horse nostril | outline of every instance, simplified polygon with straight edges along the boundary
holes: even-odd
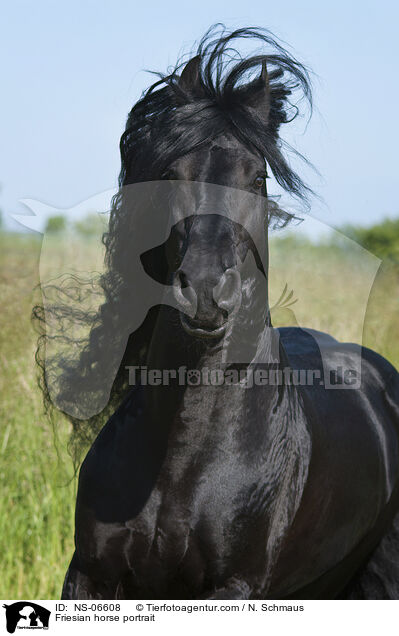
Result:
[[[187,276],[183,271],[180,270],[174,275],[173,288],[174,295],[179,307],[192,317],[195,315],[197,307],[197,297],[195,291],[192,286],[190,286]]]
[[[188,280],[186,275],[183,271],[179,270],[177,273],[177,275],[179,279],[182,290],[183,289],[189,286]]]
[[[223,309],[228,312],[238,308],[241,303],[241,278],[239,272],[235,269],[230,268],[224,272],[218,284],[214,287],[213,294],[214,299],[219,308]]]

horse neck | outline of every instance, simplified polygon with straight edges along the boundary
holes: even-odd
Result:
[[[266,502],[268,521],[266,588],[269,583],[285,536],[299,507],[307,477],[311,451],[311,440],[297,387],[290,385],[270,385],[247,388],[241,386],[162,386],[145,388],[149,422],[156,436],[159,432],[163,440],[169,478],[178,485],[184,477],[184,468],[192,462],[192,457],[205,448],[230,449],[241,439],[244,449],[254,457],[254,465],[260,466],[259,483],[262,489],[262,500]],[[163,370],[185,366],[190,369],[219,369],[223,367],[221,350],[210,351],[194,346],[187,348],[183,332],[176,325],[174,332],[167,335],[166,326],[160,321],[153,338],[147,366]],[[278,347],[280,360],[274,365],[275,369],[287,367],[288,361],[283,345],[279,342],[278,332],[269,325],[260,332],[256,358],[250,366],[252,370],[260,365]],[[239,457],[242,450],[240,444],[236,451]]]
[[[254,413],[254,420],[263,422],[268,419],[268,412],[277,404],[287,404],[297,401],[296,387],[271,383],[260,386],[253,385],[255,369],[272,366],[274,370],[283,369],[288,363],[284,349],[279,341],[278,332],[270,326],[264,326],[257,335],[257,344],[251,364],[230,365],[226,364],[226,351],[223,344],[211,348],[197,341],[190,339],[184,331],[177,317],[170,308],[164,307],[160,310],[159,317],[154,329],[147,359],[147,369],[156,371],[163,378],[158,386],[144,386],[144,392],[147,417],[149,426],[169,432],[178,415],[184,414],[184,419],[193,421],[202,420],[201,431],[207,424],[214,432],[218,428],[214,426],[215,412],[220,420],[226,419],[226,423],[220,422],[220,428],[232,421],[230,415],[232,411],[238,413],[246,409],[248,404],[256,394],[256,407],[259,411],[258,416]],[[231,384],[225,382],[219,383],[216,377],[226,377],[227,366],[236,370],[240,382]],[[190,382],[189,373],[192,369],[200,379],[200,384]],[[173,371],[176,377],[169,377]]]

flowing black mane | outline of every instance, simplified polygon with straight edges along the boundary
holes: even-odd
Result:
[[[123,305],[134,284],[126,256],[135,237],[138,217],[131,209],[124,206],[123,188],[131,184],[162,179],[173,161],[207,144],[221,133],[229,131],[243,144],[256,150],[263,157],[281,188],[305,201],[310,190],[290,166],[282,152],[283,143],[279,136],[280,125],[295,119],[299,111],[297,104],[303,99],[311,106],[311,90],[308,70],[285,50],[268,31],[252,28],[239,29],[228,34],[222,27],[212,27],[200,42],[196,55],[196,91],[192,90],[181,81],[181,63],[168,75],[159,74],[159,79],[142,96],[129,113],[125,130],[120,140],[121,166],[118,192],[113,199],[108,231],[103,236],[106,253],[106,271],[98,281],[105,299],[97,314],[86,315],[68,306],[68,297],[60,287],[57,302],[46,304],[46,317],[43,305],[34,307],[33,316],[41,331],[36,359],[41,369],[41,386],[47,408],[52,411],[50,384],[56,376],[58,398],[57,409],[65,410],[62,405],[89,401],[101,375],[98,361],[106,356],[111,360],[115,357],[115,341],[108,336],[122,332],[128,318]],[[100,413],[84,419],[66,413],[73,425],[72,452],[77,458],[81,447],[86,445],[118,406],[129,388],[124,366],[144,363],[158,308],[152,308],[134,339],[130,338],[115,380],[107,407]],[[264,116],[252,108],[248,99],[243,103],[242,96],[257,88],[259,73],[267,67],[270,108]],[[75,343],[68,326],[84,325],[91,332],[86,342],[82,344],[79,360],[67,356],[64,352]],[[241,56],[235,48],[236,41],[252,40],[264,51],[248,57]],[[63,345],[63,352],[45,360],[45,345],[57,338]],[[50,315],[60,322],[59,333],[46,333],[45,322]],[[282,218],[284,224],[290,218],[270,202],[271,211]],[[79,377],[79,395],[75,393]]]
[[[264,157],[279,185],[292,194],[303,197],[308,189],[301,179],[290,167],[281,151],[282,143],[279,137],[280,125],[291,121],[299,114],[298,106],[290,101],[305,98],[311,107],[312,103],[309,74],[306,68],[287,53],[268,31],[253,28],[239,29],[231,33],[217,34],[214,26],[202,39],[197,50],[198,67],[197,88],[194,92],[180,83],[181,63],[168,75],[158,74],[161,78],[152,85],[130,111],[120,145],[122,165],[120,176],[120,185],[159,179],[173,161],[207,143],[228,129],[245,144],[253,146]],[[248,105],[242,103],[243,90],[248,91],[248,82],[252,79],[255,88],[261,66],[266,64],[269,81],[270,111],[264,119]],[[256,40],[260,46],[271,48],[271,53],[242,58],[233,45],[235,40],[249,39]]]

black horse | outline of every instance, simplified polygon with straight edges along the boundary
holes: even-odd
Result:
[[[110,363],[119,319],[126,337],[124,356],[117,369],[108,408],[115,410],[92,446],[81,468],[76,513],[76,550],[66,576],[63,592],[64,599],[103,598],[201,599],[330,598],[399,598],[399,418],[399,375],[379,354],[354,344],[341,344],[330,336],[297,328],[274,329],[270,322],[267,288],[267,227],[282,214],[266,194],[266,169],[270,169],[278,183],[295,196],[306,196],[306,187],[282,155],[279,127],[296,114],[290,102],[298,89],[310,98],[309,73],[264,30],[241,29],[232,33],[208,33],[187,66],[159,79],[132,109],[121,142],[122,167],[119,192],[114,199],[109,231],[105,238],[108,270],[102,279],[106,300],[75,374],[81,370],[81,399],[89,400],[94,374],[100,374],[98,352],[108,352]],[[141,255],[145,271],[172,292],[174,302],[151,308],[142,326],[129,336],[129,312],[120,310],[120,297],[132,296],[130,249],[140,227],[140,219],[123,192],[134,184],[165,181],[172,193],[167,202],[172,228],[166,241]],[[232,48],[235,39],[251,37],[273,49],[271,53],[239,58]],[[242,380],[227,382],[178,382],[180,368],[194,373],[224,373]],[[338,370],[362,370],[355,388],[341,376],[342,387],[326,388],[327,375]],[[128,381],[129,366],[155,370],[155,382]],[[287,371],[310,371],[320,382],[271,381],[286,376]],[[63,373],[64,399],[68,403],[68,372]],[[187,190],[174,195],[174,188],[186,184]],[[175,370],[167,383],[161,373]],[[85,425],[74,419],[77,432]]]

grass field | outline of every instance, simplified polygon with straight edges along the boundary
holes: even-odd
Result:
[[[55,598],[59,597],[62,578],[73,548],[73,512],[75,488],[72,466],[65,451],[68,428],[66,424],[59,429],[58,456],[52,426],[43,415],[40,396],[36,383],[34,359],[35,337],[30,321],[30,315],[35,296],[33,290],[38,282],[38,266],[40,251],[40,241],[28,236],[13,236],[1,235],[0,240],[1,267],[1,296],[2,300],[0,332],[1,369],[0,380],[1,399],[0,406],[0,486],[2,495],[0,501],[0,553],[1,557],[0,598]]]
[[[34,362],[35,336],[30,321],[31,307],[40,298],[34,290],[39,278],[40,241],[32,236],[2,234],[0,238],[1,306],[0,323],[0,388],[1,392],[0,415],[0,556],[1,561],[0,598],[13,599],[31,598],[42,599],[59,597],[64,574],[73,550],[73,516],[76,482],[71,461],[65,451],[70,427],[60,419],[56,440],[51,423],[43,415]],[[285,299],[292,288],[294,295],[287,301],[282,301],[272,310],[275,325],[298,324],[328,331],[340,339],[361,342],[376,349],[399,367],[399,347],[397,333],[399,310],[399,276],[397,270],[389,268],[379,273],[370,294],[369,289],[375,273],[375,262],[352,250],[316,245],[287,238],[271,242],[271,304],[276,304],[287,283]],[[298,300],[294,305],[286,306],[293,300]]]

